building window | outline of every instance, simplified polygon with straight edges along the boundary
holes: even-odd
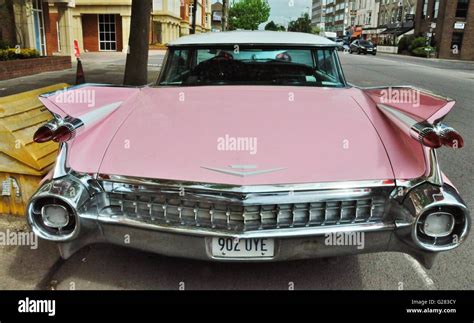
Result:
[[[456,12],[456,17],[465,18],[467,17],[467,15],[469,4],[469,0],[458,0],[458,2]]]
[[[61,52],[61,32],[60,28],[59,23],[60,22],[56,21],[57,38],[57,42],[58,52]]]
[[[425,19],[427,18],[428,8],[428,0],[423,0],[422,11],[422,18]]]
[[[32,4],[33,6],[32,10],[33,16],[33,24],[35,39],[35,48],[39,51],[41,55],[47,55],[46,47],[46,43],[44,23],[44,14],[42,6],[43,5],[42,1],[38,0],[34,0]]]
[[[433,18],[436,19],[438,18],[439,10],[439,0],[435,0],[433,11]]]
[[[117,49],[116,36],[116,32],[115,15],[111,14],[99,14],[99,51],[116,51]]]
[[[392,24],[397,22],[397,11],[398,10],[394,9],[393,8],[391,18],[391,22]]]
[[[451,49],[453,50],[453,54],[456,50],[459,51],[460,51],[462,47],[463,39],[463,33],[456,32],[452,34]]]

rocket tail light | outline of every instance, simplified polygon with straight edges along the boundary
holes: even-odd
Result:
[[[67,117],[59,122],[51,122],[47,123],[39,128],[34,134],[33,139],[36,143],[42,143],[50,141],[61,142],[65,142],[70,140],[74,138],[78,129],[84,125],[82,120],[73,118]]]
[[[58,127],[58,125],[54,122],[50,122],[41,126],[35,133],[33,137],[34,142],[38,143],[42,143],[47,142],[53,139],[55,131]]]
[[[462,136],[454,129],[450,127],[446,127],[445,125],[441,125],[438,130],[440,138],[442,145],[456,149],[463,148],[464,146],[464,140]]]
[[[52,140],[56,142],[65,142],[74,138],[81,129],[90,128],[109,115],[122,104],[122,100],[118,102],[112,103],[93,110],[87,113],[83,114],[77,118],[67,116],[62,120],[47,123],[39,128],[34,135],[34,141],[38,143],[43,143]]]
[[[411,116],[393,107],[382,104],[378,104],[377,106],[382,113],[394,124],[402,131],[416,140],[420,142],[423,146],[435,149],[439,148],[443,146],[454,148],[462,148],[464,145],[464,139],[456,130],[442,123],[438,123],[434,125],[425,120],[425,121],[414,120]]]

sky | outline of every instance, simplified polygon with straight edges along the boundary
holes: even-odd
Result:
[[[296,19],[306,12],[310,13],[312,5],[312,0],[268,0],[271,8],[270,17],[268,21],[273,20],[275,23],[287,26],[289,21]],[[266,24],[266,22],[260,26],[260,29],[263,29]],[[216,3],[216,0],[212,1]]]
[[[271,8],[270,16],[269,21],[273,20],[275,23],[287,26],[290,20],[294,20],[301,16],[305,12],[311,15],[310,11],[312,6],[312,0],[268,0]],[[261,25],[262,30],[266,23],[265,23]]]

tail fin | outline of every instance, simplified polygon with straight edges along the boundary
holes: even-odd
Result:
[[[444,145],[453,148],[462,148],[464,145],[464,140],[457,131],[441,122],[452,109],[455,104],[454,100],[440,96],[428,91],[412,87],[402,86],[396,87],[386,87],[368,88],[362,89],[376,104],[382,113],[394,124],[406,134],[419,141],[425,146],[431,148],[439,148]]]

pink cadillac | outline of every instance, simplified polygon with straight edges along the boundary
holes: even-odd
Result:
[[[54,115],[54,120],[41,127],[35,135],[36,144],[52,140],[62,143],[54,168],[30,201],[27,216],[32,229],[41,238],[57,242],[63,257],[67,258],[85,245],[105,242],[173,256],[222,261],[274,261],[388,251],[408,253],[430,269],[438,253],[456,248],[467,238],[471,216],[456,189],[439,168],[435,150],[442,147],[461,148],[465,142],[457,131],[441,122],[454,105],[454,101],[411,87],[356,88],[346,82],[338,59],[336,44],[324,38],[308,34],[276,32],[246,32],[242,31],[183,37],[170,44],[160,76],[155,84],[141,88],[88,84],[41,96],[41,100]]]

